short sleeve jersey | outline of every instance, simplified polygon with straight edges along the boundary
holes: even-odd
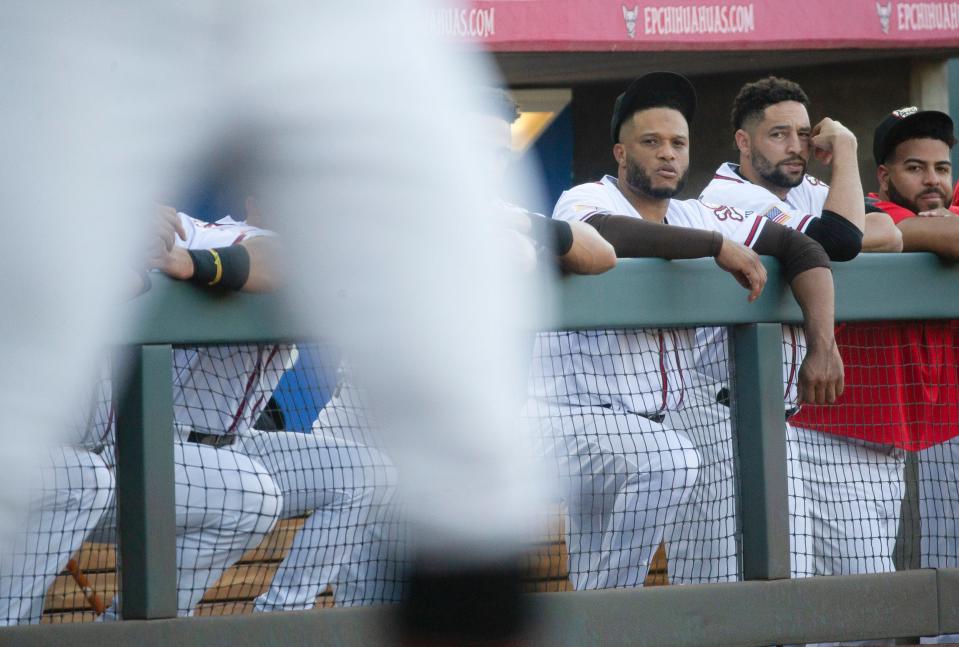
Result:
[[[683,398],[686,341],[678,330],[644,329],[631,331],[607,330],[541,334],[537,341],[536,359],[533,364],[533,395],[570,404],[603,406],[645,415],[657,414],[679,407]],[[716,231],[747,246],[755,243],[766,221],[725,206],[706,204],[697,200],[670,200],[665,222],[674,225]],[[642,218],[619,189],[616,178],[605,176],[601,181],[579,185],[563,193],[555,207],[553,217],[567,221],[584,220],[597,213]]]
[[[181,240],[178,236],[175,241],[178,246],[191,250],[211,249],[233,245],[252,238],[263,236],[276,236],[274,232],[238,221],[229,216],[212,223],[200,220],[183,213],[177,213],[186,234],[186,240]]]
[[[741,176],[739,164],[724,163],[716,171],[713,178],[700,195],[701,200],[722,202],[733,206],[749,214],[754,214],[803,233],[815,218],[820,217],[829,192],[829,185],[810,175],[805,175],[801,183],[790,189],[785,198],[781,199],[767,189],[751,182]],[[786,325],[783,329],[784,377],[784,397],[787,409],[797,408],[798,399],[797,384],[798,368],[805,354],[806,344],[802,327]],[[725,328],[704,328],[697,331],[697,345],[704,348],[700,363],[702,367],[727,366],[726,355]]]
[[[767,189],[752,183],[740,176],[738,164],[724,163],[716,171],[713,178],[702,192],[700,198],[705,201],[732,205],[749,213],[756,213],[782,225],[804,232],[813,218],[820,217],[829,192],[829,186],[811,175],[805,175],[801,183],[790,189],[784,199],[779,198]]]

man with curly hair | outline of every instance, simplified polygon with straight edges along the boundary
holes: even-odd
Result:
[[[734,102],[731,117],[739,163],[722,163],[700,197],[704,202],[730,205],[801,231],[820,243],[833,261],[848,261],[860,251],[900,251],[902,237],[888,215],[864,213],[855,135],[839,122],[827,117],[812,127],[808,115],[809,99],[799,84],[771,76],[743,85]],[[800,402],[807,401],[795,388],[795,366],[807,349],[803,331],[794,326],[783,326],[784,392],[788,440],[792,568],[793,576],[888,571],[893,567],[887,547],[895,538],[902,453],[890,447],[861,444],[796,423]],[[728,361],[723,327],[698,329],[697,356],[686,408],[678,412],[673,425],[686,430],[708,454],[704,456],[704,478],[677,518],[683,533],[668,543],[671,578],[676,581],[692,582],[737,579],[734,512],[730,507],[734,485],[729,410],[717,396],[725,387]],[[805,172],[811,155],[831,168],[831,187]],[[843,508],[851,498],[861,502],[853,513]],[[873,538],[867,547],[858,544],[865,535]]]

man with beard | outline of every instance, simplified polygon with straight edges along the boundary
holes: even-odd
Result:
[[[944,113],[936,111],[921,111],[914,107],[905,107],[893,112],[882,121],[875,131],[874,152],[880,189],[878,193],[869,193],[866,199],[866,212],[888,214],[901,230],[903,239],[903,251],[930,251],[950,259],[959,258],[950,221],[925,220],[929,218],[959,215],[959,206],[948,206],[952,189],[952,166],[950,160],[950,150],[956,142],[951,118]],[[959,184],[956,185],[956,197],[959,197]]]
[[[642,585],[653,553],[698,479],[701,458],[694,443],[667,421],[667,415],[681,404],[687,382],[684,331],[654,330],[609,331],[603,330],[542,335],[534,367],[533,392],[557,428],[553,450],[568,481],[570,577],[576,589]],[[689,167],[689,122],[695,110],[695,92],[684,76],[658,71],[636,79],[616,102],[610,131],[619,174],[574,187],[563,194],[554,209],[553,218],[591,223],[613,245],[619,257],[712,258],[750,290],[749,301],[758,297],[766,278],[756,252],[778,257],[806,317],[807,332],[814,343],[800,373],[803,395],[811,401],[831,403],[842,390],[842,366],[832,337],[833,290],[828,257],[819,243],[767,219],[722,205],[670,199],[682,189]]]
[[[803,410],[806,426],[886,444],[919,453],[919,480],[922,568],[953,568],[959,566],[959,438],[957,354],[959,334],[956,321],[925,321],[856,323],[843,326],[837,333],[841,351],[849,366],[849,390],[836,407]],[[904,251],[929,251],[953,262],[959,258],[959,207],[948,207],[952,185],[950,150],[956,143],[953,120],[945,113],[906,106],[887,115],[875,129],[873,147],[879,191],[866,197],[866,211],[888,213],[902,233]],[[958,635],[926,639],[922,642],[956,642]],[[868,415],[869,425],[861,424]]]
[[[706,202],[717,202],[756,212],[805,233],[822,244],[834,261],[848,260],[858,253],[856,238],[862,238],[861,252],[901,251],[901,238],[889,218],[882,214],[865,215],[859,204],[862,193],[857,156],[856,136],[839,122],[827,117],[811,128],[808,114],[809,98],[800,86],[794,82],[771,76],[743,86],[733,103],[732,120],[740,164],[723,163],[700,196]],[[810,152],[832,169],[831,186],[806,173]]]
[[[833,261],[846,261],[863,251],[900,251],[902,237],[886,214],[865,214],[861,206],[856,137],[840,123],[827,117],[811,128],[807,110],[809,98],[797,83],[771,76],[743,86],[735,100],[731,115],[740,164],[723,163],[701,195],[701,200],[726,204],[770,219],[803,233],[821,243]],[[864,448],[840,438],[803,428],[791,418],[787,430],[789,457],[792,576],[889,570],[892,564],[884,548],[894,539],[898,505],[892,510],[903,455],[888,446]],[[675,581],[692,582],[737,580],[735,477],[730,459],[733,450],[728,408],[716,394],[724,392],[728,362],[724,328],[699,328],[689,395],[674,424],[694,437],[704,452],[704,476],[677,517],[676,531],[668,544],[670,574]],[[797,413],[800,402],[794,382],[795,366],[806,350],[802,329],[784,325],[784,396],[787,419]],[[831,187],[805,173],[810,154],[832,168]],[[840,505],[850,499],[863,501],[854,526]],[[866,533],[875,538],[868,549],[854,544]],[[849,469],[861,469],[865,477],[850,474]]]

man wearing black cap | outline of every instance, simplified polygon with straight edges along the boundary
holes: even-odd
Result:
[[[907,107],[892,111],[875,129],[873,151],[880,188],[878,194],[867,195],[866,208],[868,212],[883,212],[889,214],[903,233],[903,251],[930,251],[950,259],[959,259],[959,222],[931,220],[925,218],[959,215],[959,208],[950,210],[949,203],[952,186],[952,168],[950,160],[950,150],[956,143],[953,120],[945,113],[937,111],[921,111],[914,107]]]
[[[959,425],[953,404],[958,389],[954,353],[957,342],[955,321],[926,321],[922,322],[890,322],[882,325],[880,342],[886,346],[893,342],[897,354],[881,353],[874,360],[899,369],[899,375],[912,364],[920,365],[923,370],[915,375],[903,375],[908,390],[894,389],[892,393],[903,393],[911,410],[922,407],[921,419],[900,421],[913,450],[923,449],[919,455],[921,541],[921,566],[934,568],[959,567],[959,441]],[[879,194],[869,194],[866,199],[866,210],[888,212],[902,232],[904,251],[929,251],[951,261],[959,258],[959,206],[949,206],[952,183],[951,149],[956,143],[953,120],[943,112],[905,107],[888,114],[875,129],[873,150],[879,185]],[[954,642],[957,636],[940,637],[946,642]],[[941,412],[951,412],[947,419],[941,419]]]
[[[551,415],[567,442],[565,446],[574,476],[583,482],[584,501],[570,500],[570,574],[577,588],[641,585],[651,556],[695,484],[700,466],[699,452],[690,440],[664,421],[681,403],[687,377],[680,368],[680,354],[693,344],[679,331],[638,330],[567,333],[541,338],[541,352],[547,358],[538,364],[536,395],[550,401]],[[833,340],[833,291],[828,257],[819,244],[768,219],[722,205],[670,199],[684,186],[689,164],[688,122],[695,112],[695,93],[685,77],[660,71],[637,79],[616,101],[610,130],[619,174],[566,190],[554,209],[553,218],[590,223],[613,244],[619,257],[697,258],[711,256],[750,290],[750,302],[760,295],[766,274],[756,257],[756,252],[778,256],[806,316],[807,333],[814,342],[799,374],[803,394],[809,401],[830,402],[842,391],[842,365]]]
[[[840,350],[847,367],[847,390],[833,407],[806,407],[796,418],[803,427],[849,438],[849,446],[873,450],[856,479],[847,483],[844,501],[857,501],[856,520],[845,520],[851,530],[832,561],[847,573],[857,564],[860,572],[893,571],[891,555],[898,524],[905,451],[920,451],[920,493],[923,567],[959,567],[959,552],[957,527],[959,491],[956,481],[959,460],[957,396],[959,388],[955,357],[956,339],[955,321],[933,321],[847,323],[836,330]],[[950,148],[955,142],[952,120],[944,113],[908,107],[889,113],[875,130],[873,150],[881,192],[866,197],[867,212],[888,214],[901,230],[905,251],[933,251],[946,258],[959,259],[959,219],[945,207],[951,188]]]

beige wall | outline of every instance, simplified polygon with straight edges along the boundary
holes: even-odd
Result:
[[[886,113],[910,103],[910,62],[907,58],[821,66],[786,68],[747,73],[715,74],[690,77],[698,92],[698,110],[691,126],[692,159],[689,183],[683,197],[696,197],[721,162],[735,159],[729,115],[733,99],[743,84],[771,73],[799,82],[811,99],[810,117],[813,125],[825,115],[837,119],[852,129],[859,139],[860,168],[865,191],[876,189],[875,168],[871,154],[873,129]],[[593,180],[614,170],[609,132],[609,124],[613,100],[628,85],[629,78],[619,83],[579,85],[573,88],[574,167],[573,174],[575,183]],[[828,182],[829,170],[814,163],[809,167],[812,174]]]

